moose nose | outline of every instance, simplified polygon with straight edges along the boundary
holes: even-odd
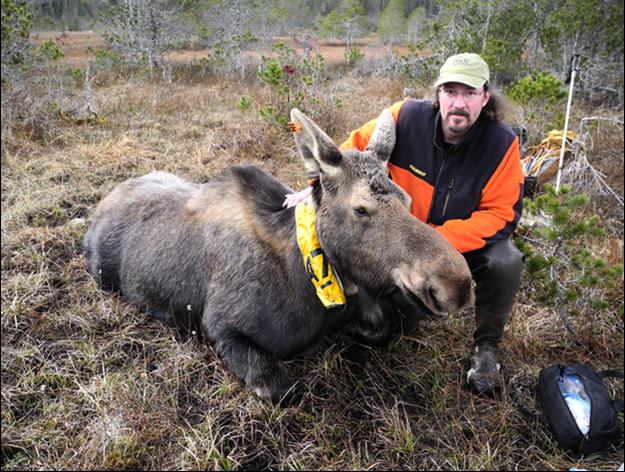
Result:
[[[459,311],[473,306],[475,299],[475,283],[470,273],[459,275],[452,280],[450,285],[451,291],[449,298],[453,306],[453,311]]]
[[[462,310],[473,305],[475,298],[473,287],[473,279],[469,276],[459,276],[457,277],[451,277],[444,281],[440,279],[431,281],[425,292],[425,297],[429,306],[434,312],[441,313],[448,313]]]
[[[458,310],[464,309],[473,306],[475,299],[475,290],[476,284],[472,277],[469,277],[467,281],[463,284],[464,286],[459,287],[461,293],[458,298],[459,302]]]
[[[436,312],[443,312],[447,311],[442,305],[438,298],[437,297],[437,291],[436,287],[432,286],[430,286],[427,291],[427,295],[431,304],[432,308],[434,308]]]

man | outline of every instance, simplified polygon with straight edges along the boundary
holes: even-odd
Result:
[[[489,87],[489,68],[478,54],[463,53],[449,57],[441,68],[435,87],[434,102],[408,99],[389,107],[397,124],[397,143],[388,165],[390,177],[412,197],[411,211],[417,218],[430,224],[444,236],[467,260],[476,284],[476,328],[473,335],[474,349],[466,381],[476,392],[489,392],[498,386],[499,368],[497,349],[519,285],[523,258],[510,239],[522,212],[523,180],[518,139],[509,127],[502,123],[502,101]],[[375,126],[374,119],[351,134],[341,148],[365,148]]]

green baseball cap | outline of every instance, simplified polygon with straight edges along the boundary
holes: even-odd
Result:
[[[437,87],[445,83],[456,82],[464,84],[474,88],[478,88],[484,85],[489,79],[489,68],[485,61],[477,54],[471,53],[463,53],[448,57],[439,72],[439,77],[434,85]]]

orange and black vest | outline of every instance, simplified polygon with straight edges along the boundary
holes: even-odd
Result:
[[[463,141],[455,145],[446,144],[442,137],[439,111],[433,108],[431,102],[408,99],[393,105],[390,109],[396,121],[396,144],[388,165],[390,177],[412,197],[411,211],[417,218],[433,226],[461,252],[476,250],[508,237],[512,234],[521,216],[523,192],[523,180],[518,139],[511,129],[504,124],[492,121],[482,115],[471,129]],[[363,151],[375,126],[375,119],[353,132],[341,148],[357,147]]]

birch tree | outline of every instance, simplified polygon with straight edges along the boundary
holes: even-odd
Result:
[[[428,32],[428,24],[427,26],[428,19],[426,16],[426,10],[424,6],[420,6],[414,8],[406,20],[406,24],[405,28],[406,32],[406,38],[410,44],[416,44],[422,37],[427,30]]]

